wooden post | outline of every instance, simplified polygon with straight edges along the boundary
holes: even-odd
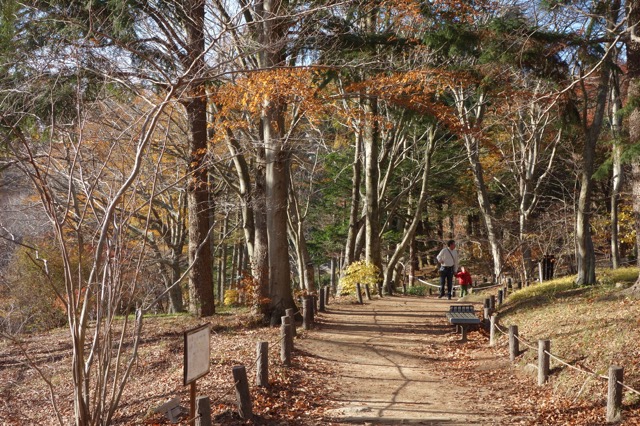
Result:
[[[509,325],[509,344],[510,360],[513,362],[519,354],[519,342],[517,338],[518,336],[518,325]]]
[[[484,314],[483,318],[484,320],[488,320],[490,317],[491,313],[490,304],[490,300],[489,298],[485,298],[484,301],[483,310]]]
[[[312,300],[310,296],[308,296],[303,298],[303,330],[309,330],[313,328],[313,311]]]
[[[612,423],[620,421],[621,415],[623,388],[621,384],[623,381],[623,375],[624,371],[623,367],[615,366],[611,365],[609,369],[608,390],[608,394],[606,416],[606,420],[608,423]]]
[[[492,313],[493,311],[494,313],[496,306],[496,297],[495,295],[491,295],[490,298],[490,303],[489,307]]]
[[[336,269],[337,263],[335,258],[331,258],[331,277],[330,286],[334,291],[335,293],[336,287]]]
[[[549,374],[550,366],[550,358],[549,354],[550,350],[550,340],[538,340],[538,385],[541,386],[547,382]]]
[[[494,314],[490,316],[490,335],[489,346],[495,346],[495,334],[496,328],[495,324],[497,315],[495,314]]]
[[[501,306],[503,303],[503,291],[501,288],[499,291],[498,289],[498,293],[497,302],[498,306]]]
[[[365,294],[368,301],[372,300],[371,295],[369,284],[365,284]]]
[[[325,289],[324,287],[320,287],[319,290],[319,312],[326,312],[325,307]]]
[[[191,425],[195,425],[196,409],[196,399],[197,391],[196,380],[195,380],[190,383],[190,417],[191,421],[188,423]]]
[[[291,366],[291,352],[293,348],[293,342],[291,334],[291,329],[290,318],[287,316],[282,316],[281,318],[282,322],[281,327],[281,361],[284,366]]]
[[[312,300],[313,313],[315,316],[318,312],[318,297],[317,295],[313,295],[311,296]]]
[[[268,387],[268,342],[264,341],[257,343],[257,352],[256,375],[256,385],[263,387]]]
[[[297,337],[297,333],[295,317],[295,313],[293,308],[288,308],[285,310],[285,314],[290,318],[291,325],[291,329],[292,337],[295,338]]]
[[[287,326],[288,330],[288,343],[290,351],[290,352],[293,351],[294,347],[294,342],[293,338],[291,318],[290,317],[285,315],[286,316],[280,317],[282,318],[282,322]]]
[[[253,418],[252,408],[252,404],[249,391],[249,387],[247,377],[245,366],[236,366],[232,368],[232,372],[235,385],[236,396],[238,405],[238,412],[241,419],[250,420]]]
[[[363,300],[362,296],[361,287],[360,283],[356,283],[356,287],[357,299],[359,304],[363,304]]]
[[[196,413],[195,426],[212,426],[210,399],[208,398],[210,397],[202,396],[196,398]]]
[[[325,286],[325,294],[324,292],[325,298],[325,305],[326,307],[329,303],[331,289],[330,286]]]
[[[491,314],[492,314],[490,310],[490,309],[485,307],[483,310],[483,316],[484,326],[486,330],[488,326],[489,328],[489,324],[488,320],[490,320]]]

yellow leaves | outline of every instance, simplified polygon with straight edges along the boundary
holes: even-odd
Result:
[[[213,144],[220,142],[238,130],[256,133],[260,120],[272,116],[271,125],[273,130],[281,135],[287,133],[292,127],[307,123],[312,123],[325,115],[332,104],[323,97],[323,92],[318,86],[319,72],[310,68],[280,68],[276,69],[257,71],[219,87],[211,96],[211,100],[217,108],[216,122],[209,124],[220,130],[215,133]]]
[[[365,285],[370,285],[372,291],[375,292],[377,288],[377,285],[380,280],[380,270],[374,265],[365,261],[358,261],[350,264],[347,268],[343,276],[340,280],[342,294],[350,294],[355,293],[357,283],[361,284],[363,289]]]
[[[216,103],[222,106],[222,115],[225,116],[234,111],[248,113],[255,116],[261,114],[268,108],[281,108],[288,105],[293,106],[304,113],[318,112],[324,110],[324,103],[319,95],[319,90],[314,80],[317,78],[317,72],[308,68],[281,68],[254,72],[232,83],[220,87],[215,96]]]

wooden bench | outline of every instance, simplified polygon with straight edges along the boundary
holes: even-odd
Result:
[[[447,319],[449,320],[450,324],[455,325],[457,330],[458,326],[460,327],[462,336],[461,341],[466,343],[467,339],[467,327],[470,325],[475,325],[480,323],[480,319],[476,316],[473,305],[450,305],[450,310],[446,314]]]

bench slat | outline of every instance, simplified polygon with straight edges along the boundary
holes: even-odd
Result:
[[[473,305],[450,305],[450,311],[445,314],[451,324],[480,324],[480,319],[476,317]]]
[[[450,312],[474,312],[474,308],[473,305],[451,305],[450,308]]]

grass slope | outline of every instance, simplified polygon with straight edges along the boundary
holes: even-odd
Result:
[[[595,375],[607,375],[610,365],[622,366],[624,370],[624,383],[640,391],[640,301],[625,294],[623,290],[635,282],[638,276],[638,268],[598,271],[598,285],[586,287],[575,286],[574,277],[567,277],[528,287],[511,294],[499,309],[498,321],[503,330],[512,324],[518,326],[519,334],[531,347],[520,345],[522,353],[518,363],[537,365],[537,340],[542,339],[551,339],[551,354],[580,369],[594,374],[577,371],[551,358],[551,384],[560,396],[574,400],[585,399],[593,402],[606,400],[607,383]],[[640,395],[625,390],[624,404],[634,407],[640,403]],[[504,336],[500,338],[503,344],[508,337]]]

